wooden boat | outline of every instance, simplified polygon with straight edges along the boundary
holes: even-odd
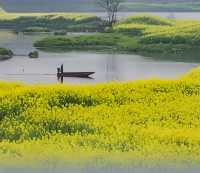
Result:
[[[57,73],[57,76],[60,77],[75,77],[86,78],[90,78],[88,77],[96,72],[64,72],[62,73]]]
[[[59,80],[59,78],[68,77],[73,77],[86,78],[90,78],[90,75],[94,74],[96,72],[64,72],[63,66],[62,64],[60,68],[57,68],[57,76]]]

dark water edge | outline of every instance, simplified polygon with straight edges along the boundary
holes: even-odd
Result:
[[[159,53],[143,52],[138,53],[142,56],[147,57],[151,57],[153,60],[158,61],[165,61],[167,60],[172,62],[176,62],[193,63],[200,63],[200,48],[195,48],[179,53],[175,54],[177,53]]]

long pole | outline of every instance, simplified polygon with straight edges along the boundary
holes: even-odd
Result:
[[[64,69],[63,64],[62,64],[60,69],[61,73],[61,83],[63,83],[63,79],[64,75],[63,77]]]

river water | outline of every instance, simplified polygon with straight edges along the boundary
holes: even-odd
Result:
[[[174,79],[179,77],[193,68],[199,65],[199,63],[182,59],[168,57],[162,58],[148,57],[131,54],[119,54],[115,52],[111,53],[104,53],[88,51],[71,51],[63,53],[52,53],[39,51],[40,57],[37,59],[31,59],[26,56],[16,56],[8,60],[0,61],[0,80],[17,81],[21,81],[27,83],[57,83],[56,72],[57,67],[64,63],[64,71],[74,72],[75,71],[94,71],[95,73],[92,79],[69,78],[65,78],[63,82],[78,83],[93,83],[113,81],[122,81],[153,78]],[[15,54],[27,54],[34,49],[33,42],[47,36],[47,34],[39,35],[30,35],[16,34],[10,31],[0,30],[0,47],[4,47],[12,49]],[[185,58],[189,60],[189,57]]]

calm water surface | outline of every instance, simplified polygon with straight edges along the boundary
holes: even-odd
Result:
[[[112,54],[91,52],[86,52],[72,51],[64,53],[49,53],[40,51],[40,58],[36,59],[30,59],[27,57],[17,56],[5,61],[0,61],[0,80],[8,80],[21,81],[29,83],[53,83],[57,82],[56,73],[56,68],[62,64],[64,64],[64,70],[69,72],[80,71],[94,71],[93,79],[67,78],[64,79],[65,82],[78,83],[92,83],[112,81],[123,81],[141,79],[158,78],[169,79],[173,79],[177,78],[191,69],[199,65],[199,62],[185,62],[181,60],[177,61],[166,60],[171,58],[170,57],[162,60],[156,58],[150,57],[145,57],[136,55],[124,54],[118,54],[114,51]],[[48,35],[27,35],[19,34],[17,35],[9,31],[4,31],[0,30],[0,47],[5,47],[9,48],[13,50],[15,54],[27,54],[34,49],[32,45],[35,40],[40,39]]]

